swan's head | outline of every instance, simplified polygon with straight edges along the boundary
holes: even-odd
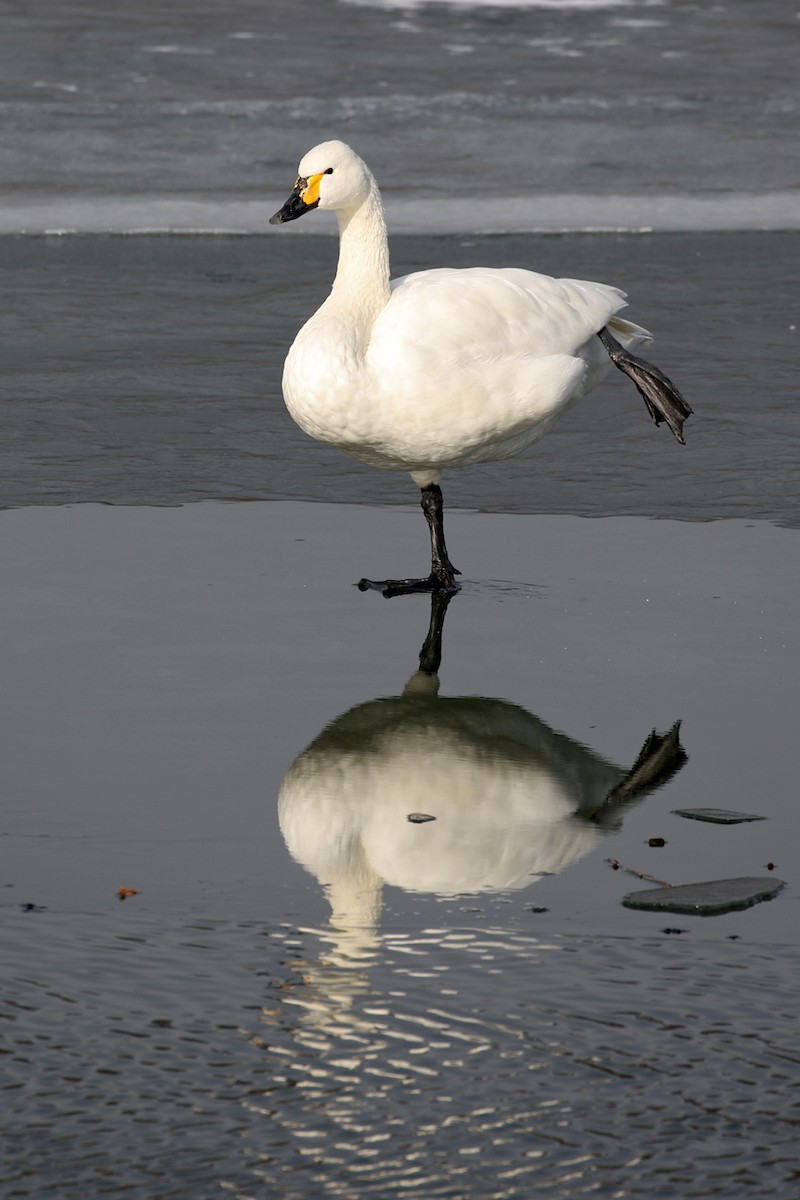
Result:
[[[270,218],[270,224],[279,224],[296,219],[315,208],[351,211],[359,207],[369,195],[375,186],[371,173],[360,157],[345,143],[334,140],[319,144],[307,153],[300,162],[298,178],[291,195],[282,208]]]

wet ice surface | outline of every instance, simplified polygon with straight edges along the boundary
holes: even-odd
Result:
[[[427,597],[387,601],[351,587],[366,565],[415,563],[425,547],[419,512],[291,503],[203,504],[167,509],[77,506],[0,513],[0,549],[7,576],[2,644],[5,697],[1,747],[6,781],[2,1046],[11,1150],[1,1169],[5,1190],[23,1196],[191,1196],[526,1197],[542,1186],[555,1195],[791,1197],[797,1176],[796,911],[793,726],[798,703],[797,532],[752,522],[689,523],[451,513],[450,540],[467,581],[445,615],[439,697],[417,673],[417,655],[430,621]],[[777,899],[712,919],[623,909],[634,870],[674,883],[770,873],[788,881]],[[412,679],[422,708],[412,732],[444,747],[464,808],[453,814],[439,775],[422,802],[408,761],[391,737],[376,747],[376,712]],[[632,799],[605,828],[584,815],[623,780],[651,729],[665,730],[678,718],[688,761],[658,789]],[[767,819],[728,827],[684,820],[672,810],[701,805],[747,810]],[[424,839],[435,836],[438,879],[472,878],[474,891],[433,892]],[[345,756],[311,752],[328,724],[346,722]],[[483,715],[481,730],[453,716],[463,698]],[[413,810],[437,815],[436,822],[409,824]],[[489,713],[502,714],[503,729],[485,729]],[[119,886],[140,891],[121,904]]]
[[[414,573],[426,564],[425,522],[412,500],[410,481],[368,470],[307,440],[291,423],[279,398],[280,361],[293,332],[327,291],[336,256],[333,238],[3,239],[6,336],[2,497],[0,520],[4,771],[3,1044],[12,1152],[2,1166],[2,1187],[27,1197],[96,1195],[290,1197],[411,1195],[525,1200],[541,1186],[554,1194],[794,1198],[797,1170],[795,717],[798,710],[795,352],[791,262],[796,234],[394,239],[395,270],[483,261],[621,282],[631,293],[632,315],[657,331],[653,357],[677,378],[695,406],[684,450],[653,428],[632,388],[611,379],[525,457],[445,477],[449,545],[466,583],[446,614],[439,697],[423,685],[404,698],[430,618],[426,597],[387,602],[352,587],[359,576]],[[788,881],[776,899],[717,917],[629,911],[620,902],[633,889],[762,875]],[[689,762],[661,787],[604,810],[653,728],[663,733],[678,720]],[[766,818],[729,827],[682,819],[673,810],[713,807]],[[401,706],[403,737],[378,737],[384,710],[395,721]],[[339,729],[332,759],[324,731]]]

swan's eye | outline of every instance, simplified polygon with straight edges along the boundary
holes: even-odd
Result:
[[[329,166],[323,173],[327,175],[329,175],[333,173],[333,168]]]

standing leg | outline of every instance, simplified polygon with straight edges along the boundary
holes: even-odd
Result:
[[[424,578],[393,579],[376,581],[363,578],[357,583],[360,590],[378,590],[387,598],[405,594],[425,592],[439,592],[454,593],[461,588],[454,577],[459,573],[449,560],[444,537],[442,492],[438,484],[432,482],[422,487],[421,505],[430,531],[431,541],[431,574]]]
[[[431,483],[422,488],[421,504],[431,534],[431,578],[439,581],[439,586],[432,590],[456,591],[459,587],[454,576],[461,573],[450,562],[445,543],[443,515],[443,497],[439,484]]]

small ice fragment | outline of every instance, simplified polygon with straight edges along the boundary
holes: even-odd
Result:
[[[765,900],[772,899],[785,885],[784,881],[775,878],[755,877],[742,877],[646,890],[630,893],[623,897],[622,904],[626,907],[639,910],[664,911],[710,916],[746,908]]]
[[[710,808],[700,808],[673,810],[673,814],[691,819],[723,824],[730,824],[762,820],[767,819],[761,815],[749,814],[730,810],[708,807]]]

